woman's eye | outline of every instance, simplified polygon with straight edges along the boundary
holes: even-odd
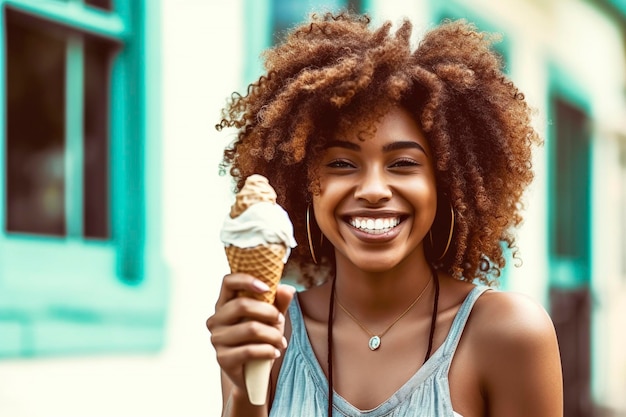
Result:
[[[351,163],[345,160],[333,160],[327,164],[327,167],[332,168],[354,168],[355,166]]]
[[[393,162],[390,166],[391,168],[412,167],[419,166],[420,164],[416,161],[412,159],[401,159]]]

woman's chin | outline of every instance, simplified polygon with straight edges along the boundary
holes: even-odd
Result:
[[[383,256],[374,256],[367,254],[368,255],[354,256],[348,258],[351,264],[356,268],[367,273],[384,273],[396,267],[402,260],[395,257]]]

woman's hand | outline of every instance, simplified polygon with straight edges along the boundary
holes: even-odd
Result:
[[[270,289],[263,282],[247,274],[236,273],[227,275],[223,279],[220,293],[215,308],[215,313],[205,322],[211,334],[211,342],[216,350],[217,360],[222,371],[222,391],[225,404],[231,396],[231,401],[247,399],[243,373],[243,364],[252,359],[277,359],[286,349],[287,342],[284,336],[285,312],[296,290],[289,285],[279,285],[274,305],[246,297],[237,297],[237,293],[242,290],[258,293],[262,293]]]

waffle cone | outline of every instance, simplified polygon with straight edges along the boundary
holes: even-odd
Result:
[[[242,248],[235,246],[226,246],[225,250],[232,273],[244,273],[249,274],[264,282],[271,290],[263,294],[240,291],[238,295],[252,298],[272,304],[274,303],[275,296],[277,287],[283,272],[284,264],[283,260],[285,256],[287,248],[281,244],[269,244],[257,246],[252,248]]]

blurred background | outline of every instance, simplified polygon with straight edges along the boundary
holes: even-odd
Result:
[[[504,35],[497,47],[508,73],[536,110],[536,126],[546,140],[535,156],[536,179],[526,198],[526,220],[519,234],[522,263],[513,260],[504,273],[501,288],[530,295],[549,310],[558,332],[564,369],[566,416],[626,416],[626,85],[626,0],[309,0],[0,0],[0,73],[6,82],[0,84],[0,219],[0,416],[218,416],[221,409],[219,371],[204,322],[213,311],[221,278],[228,270],[218,232],[232,199],[230,179],[217,174],[222,150],[234,137],[234,131],[215,132],[222,105],[233,91],[241,91],[262,72],[258,53],[274,43],[278,34],[313,11],[349,9],[369,13],[374,20],[409,18],[415,25],[415,38],[444,18],[467,18],[483,30]]]

